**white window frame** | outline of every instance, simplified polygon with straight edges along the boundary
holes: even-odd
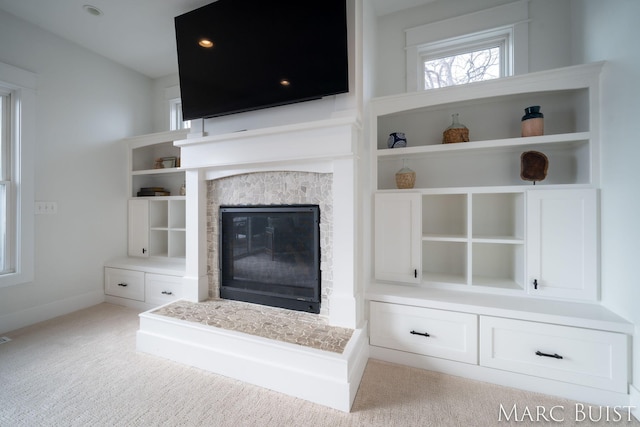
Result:
[[[424,86],[424,66],[423,59],[425,54],[430,55],[430,51],[442,53],[448,49],[452,52],[471,51],[473,47],[484,41],[488,41],[496,37],[509,37],[510,47],[506,47],[506,54],[510,56],[507,60],[509,68],[504,71],[511,74],[522,74],[528,72],[528,0],[522,0],[512,3],[453,18],[435,22],[405,30],[406,72],[406,88],[408,93],[423,90]]]
[[[9,163],[11,192],[8,205],[7,220],[11,228],[10,233],[13,236],[9,242],[8,249],[11,265],[9,271],[0,274],[0,288],[26,283],[33,281],[34,273],[34,170],[35,139],[36,93],[37,76],[32,73],[0,62],[0,85],[4,91],[11,92],[11,109],[9,145]]]
[[[458,55],[490,48],[498,46],[500,53],[500,73],[499,77],[503,77],[513,75],[513,26],[499,28],[454,38],[437,42],[424,44],[418,47],[419,62],[421,67],[420,80],[420,89],[424,91],[424,63],[430,60]]]
[[[0,87],[0,158],[0,275],[5,274],[11,270],[13,264],[12,259],[13,254],[12,252],[14,237],[14,228],[12,225],[14,218],[12,206],[14,207],[11,174],[11,143],[11,123],[12,119],[11,114],[12,110],[11,101],[11,91],[1,86]]]
[[[190,121],[183,121],[182,111],[181,100],[180,98],[169,99],[169,110],[170,130],[189,129],[191,124]]]

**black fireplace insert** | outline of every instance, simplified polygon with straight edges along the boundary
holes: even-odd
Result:
[[[220,298],[236,300],[313,313],[320,313],[320,286],[321,282],[320,261],[320,211],[318,205],[262,205],[260,206],[221,206],[219,242],[220,246]]]

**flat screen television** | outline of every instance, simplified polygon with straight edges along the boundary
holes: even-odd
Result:
[[[183,120],[220,116],[316,99],[349,91],[346,0],[324,0],[312,2],[296,0],[220,0],[176,17],[175,26]]]

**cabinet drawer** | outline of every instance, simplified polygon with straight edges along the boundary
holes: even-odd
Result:
[[[508,319],[480,316],[480,364],[484,366],[593,387],[627,393],[627,338],[625,334]]]
[[[146,273],[146,282],[145,299],[147,303],[158,305],[162,305],[178,299],[181,297],[182,277]]]
[[[105,293],[109,295],[141,301],[144,301],[144,272],[123,269],[106,267],[105,270]]]
[[[472,314],[377,302],[370,302],[370,344],[377,346],[475,364],[477,363],[477,316]]]

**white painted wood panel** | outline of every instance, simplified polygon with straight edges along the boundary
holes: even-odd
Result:
[[[480,365],[488,367],[620,392],[627,392],[627,336],[623,334],[579,328],[485,316],[480,316]]]
[[[105,270],[105,293],[108,295],[136,300],[140,301],[144,301],[145,294],[144,285],[144,272],[128,270],[106,267]]]
[[[528,290],[531,295],[546,297],[585,300],[598,300],[597,227],[597,189],[577,189],[575,190],[534,190],[527,192],[527,226]]]
[[[182,277],[145,273],[145,301],[150,304],[159,306],[180,299],[181,295],[182,281]]]
[[[473,364],[477,364],[477,316],[472,314],[376,302],[370,302],[371,320],[370,341],[371,345],[453,360]]]
[[[420,279],[421,209],[421,195],[413,193],[395,193],[391,194],[375,194],[375,275],[377,279],[418,283]]]

